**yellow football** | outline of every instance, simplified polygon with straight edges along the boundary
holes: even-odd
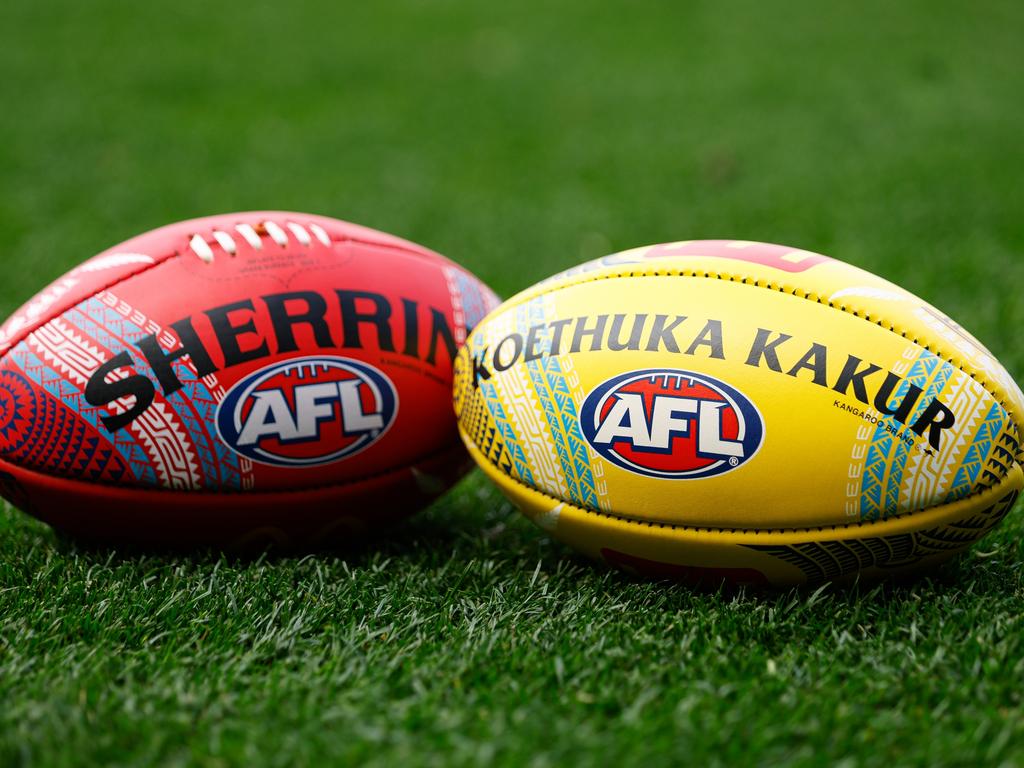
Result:
[[[941,562],[981,538],[1011,509],[1023,484],[1021,434],[1024,397],[1011,377],[985,347],[943,313],[896,285],[848,264],[808,251],[747,241],[691,241],[634,249],[581,265],[525,290],[496,309],[473,331],[456,362],[454,401],[462,438],[484,471],[535,524],[586,554],[637,573],[690,580],[782,585],[904,572]]]

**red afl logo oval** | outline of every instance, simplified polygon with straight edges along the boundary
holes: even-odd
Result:
[[[648,369],[621,374],[602,383],[587,396],[580,411],[581,429],[588,442],[599,454],[618,466],[637,474],[662,478],[697,479],[722,474],[738,467],[752,458],[763,442],[764,428],[762,417],[750,400],[737,390],[721,381],[706,375],[676,369]]]
[[[218,431],[223,441],[239,454],[260,462],[282,466],[309,466],[330,463],[362,451],[381,438],[394,421],[398,406],[397,395],[393,384],[383,372],[368,364],[347,358],[323,356],[288,360],[258,370],[233,386],[218,407],[217,418]]]

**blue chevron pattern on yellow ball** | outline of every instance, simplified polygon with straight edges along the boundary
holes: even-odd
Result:
[[[581,506],[598,510],[599,504],[588,450],[579,426],[578,411],[564,371],[556,356],[545,356],[539,359],[526,362],[532,385],[544,414],[556,451],[565,481],[570,501]],[[521,330],[539,326],[545,328],[540,347],[547,348],[550,341],[545,325],[543,300],[542,296],[516,308],[516,327]]]
[[[865,521],[883,520],[898,511],[901,486],[905,468],[910,452],[908,444],[894,437],[886,428],[890,419],[886,419],[877,426],[868,451],[864,467],[860,503],[860,518]],[[931,352],[923,351],[914,363],[893,395],[888,406],[893,407],[898,406],[907,394],[912,384],[924,392],[919,398],[912,414],[906,423],[913,423],[929,402],[940,393],[954,370]]]
[[[510,421],[494,384],[483,380],[479,385],[479,392],[485,403],[497,430],[496,439],[502,441],[512,464],[509,470],[512,476],[533,486],[534,478],[520,439]],[[482,353],[483,344],[480,336],[474,336],[472,343],[472,349],[474,356]]]
[[[955,476],[953,486],[946,498],[947,502],[957,500],[968,495],[975,486],[982,469],[996,445],[996,438],[1004,428],[1009,418],[1004,409],[997,403],[993,403],[987,415],[978,428]]]

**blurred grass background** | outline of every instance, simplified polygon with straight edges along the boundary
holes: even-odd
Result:
[[[335,215],[419,241],[464,263],[504,295],[578,261],[644,243],[710,237],[768,240],[827,253],[880,273],[934,302],[983,339],[1015,375],[1024,374],[1019,328],[1024,320],[1024,102],[1021,98],[1024,5],[1010,1],[885,3],[589,2],[489,4],[455,0],[405,0],[389,3],[7,2],[0,10],[0,313],[5,314],[75,263],[129,236],[177,219],[233,210],[279,208]],[[762,596],[693,594],[684,588],[636,582],[585,563],[529,527],[477,476],[449,498],[386,539],[357,552],[254,563],[81,551],[9,508],[0,514],[0,764],[122,764],[299,765],[326,761],[377,764],[663,764],[1019,765],[1024,761],[1021,512],[971,554],[933,578],[880,591]]]

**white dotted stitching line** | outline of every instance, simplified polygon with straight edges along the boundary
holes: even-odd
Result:
[[[910,331],[905,330],[882,318],[872,318],[870,312],[852,308],[842,303],[837,303],[816,293],[786,286],[769,279],[746,276],[742,273],[717,272],[706,270],[676,268],[654,269],[650,271],[621,270],[636,264],[622,264],[614,272],[578,275],[567,279],[561,284],[544,285],[544,290],[533,293],[528,288],[502,305],[506,311],[545,295],[568,288],[604,280],[622,277],[687,277],[712,279],[746,285],[773,291],[810,301],[851,315],[885,329],[910,341],[961,371],[979,384],[1000,406],[1012,418],[1014,414],[1008,410],[1007,399],[994,391],[990,384],[965,367],[963,362],[957,362],[956,358],[939,349],[939,345],[924,341]],[[1014,431],[1020,434],[1016,422],[1011,421]]]
[[[241,237],[253,250],[262,250],[263,242],[259,232],[250,224],[239,224],[234,227],[235,235],[223,229],[213,230],[212,236],[217,245],[230,256],[235,256],[238,249],[235,237]],[[301,246],[310,246],[314,237],[325,246],[331,246],[332,242],[326,231],[319,225],[314,223],[307,225],[308,229],[302,225],[288,220],[284,225]],[[201,234],[194,234],[189,241],[189,247],[196,256],[205,263],[212,263],[215,255],[210,243]],[[274,221],[267,220],[258,224],[263,232],[280,247],[286,247],[289,242],[288,232]]]
[[[842,532],[886,524],[896,521],[903,521],[927,512],[933,512],[963,502],[967,502],[997,490],[1009,479],[1009,472],[994,485],[980,488],[960,499],[904,512],[877,520],[860,520],[851,522],[798,527],[752,528],[703,526],[633,518],[615,514],[609,511],[582,506],[530,485],[524,481],[509,474],[487,456],[465,430],[461,430],[478,453],[495,473],[521,487],[563,507],[569,507],[585,514],[609,519],[618,522],[654,528],[720,534],[793,534]]]
[[[1005,401],[982,380],[952,357],[941,353],[909,332],[878,318],[872,320],[869,312],[857,310],[821,297],[812,292],[787,288],[770,280],[740,275],[723,272],[677,269],[669,269],[638,272],[631,269],[625,272],[618,270],[605,274],[578,276],[568,279],[562,284],[553,284],[531,295],[528,289],[516,299],[507,302],[506,311],[542,296],[575,286],[621,277],[655,277],[670,276],[717,279],[775,291],[814,302],[870,322],[910,341],[955,367],[972,379],[999,404],[1011,419],[1010,425],[1015,434],[1020,434],[1017,425],[1008,409]],[[940,508],[952,502],[891,516],[882,521],[857,522],[799,529],[718,529],[639,520],[618,516],[604,511],[578,506],[540,490],[506,473],[491,460],[476,443],[469,440],[500,475],[528,489],[555,501],[572,506],[586,513],[609,518],[614,520],[653,527],[676,528],[701,531],[740,532],[794,532],[842,530],[905,518],[919,513]],[[966,501],[997,487],[1010,476],[1008,470],[995,485],[978,489],[959,501]]]

